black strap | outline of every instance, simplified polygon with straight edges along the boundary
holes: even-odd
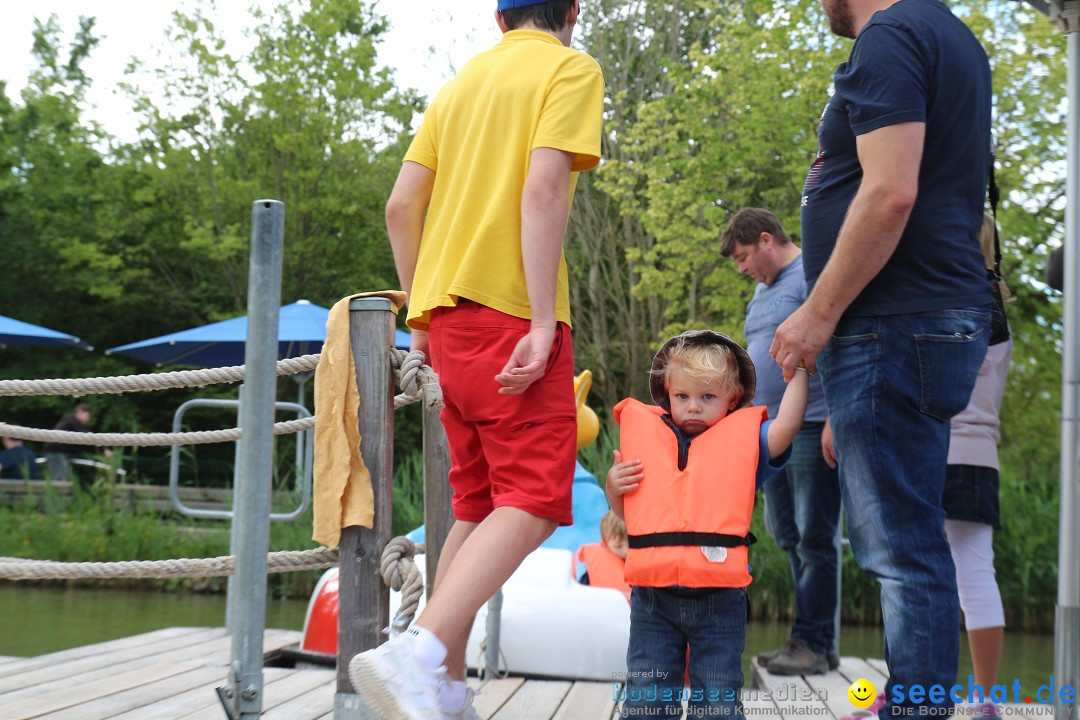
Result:
[[[642,535],[628,535],[628,548],[633,549],[642,549],[656,547],[691,546],[722,547],[729,547],[748,546],[756,543],[757,539],[752,532],[745,537],[716,533],[688,532],[662,532]]]

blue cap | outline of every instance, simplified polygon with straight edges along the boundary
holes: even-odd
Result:
[[[497,8],[499,11],[547,3],[551,0],[498,0]]]

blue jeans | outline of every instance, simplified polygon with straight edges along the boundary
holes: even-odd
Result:
[[[764,488],[766,528],[780,547],[788,553],[793,575],[796,600],[796,615],[790,638],[804,641],[814,652],[823,655],[835,649],[835,621],[837,606],[838,549],[836,539],[841,502],[838,472],[825,463],[821,450],[822,422],[805,422],[794,440],[791,457],[785,469],[767,481]]]
[[[895,687],[906,701],[899,703],[917,717],[932,702],[912,703],[907,694],[912,685],[951,687],[957,677],[959,617],[955,570],[944,531],[943,493],[951,417],[966,406],[988,343],[989,307],[889,316],[843,318],[818,362],[839,456],[841,488],[852,551],[858,563],[879,582],[885,634],[885,656],[890,675],[887,687],[888,706],[879,713],[882,718],[890,717]]]
[[[745,642],[747,615],[745,588],[656,588],[633,586],[631,596],[631,627],[627,658],[626,686],[615,698],[623,701],[621,717],[682,717],[681,700],[688,700],[688,717],[744,718],[740,694],[743,681],[741,657]],[[683,690],[689,646],[689,690]]]

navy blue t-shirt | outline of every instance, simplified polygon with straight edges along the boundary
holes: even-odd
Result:
[[[25,446],[17,446],[10,449],[3,450],[0,454],[0,478],[7,479],[41,479],[41,472],[36,463],[36,456],[34,452]]]
[[[916,203],[894,254],[847,310],[848,315],[885,315],[990,304],[991,299],[978,237],[985,205],[991,143],[990,134],[991,78],[986,54],[970,30],[939,0],[902,0],[874,14],[858,35],[848,61],[840,65],[834,76],[835,93],[825,108],[818,128],[819,151],[807,177],[802,200],[803,256],[808,288],[812,288],[831,254],[846,213],[863,177],[856,150],[856,137],[887,126],[908,122],[924,122],[926,130]]]

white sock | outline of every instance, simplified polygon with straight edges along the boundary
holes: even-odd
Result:
[[[411,641],[411,650],[423,666],[429,671],[433,672],[442,666],[447,654],[447,648],[435,634],[424,628],[416,626],[410,629],[407,633]]]
[[[457,712],[464,709],[465,703],[467,699],[467,684],[463,681],[452,680],[443,684],[439,690],[439,704],[442,710],[449,712]]]

